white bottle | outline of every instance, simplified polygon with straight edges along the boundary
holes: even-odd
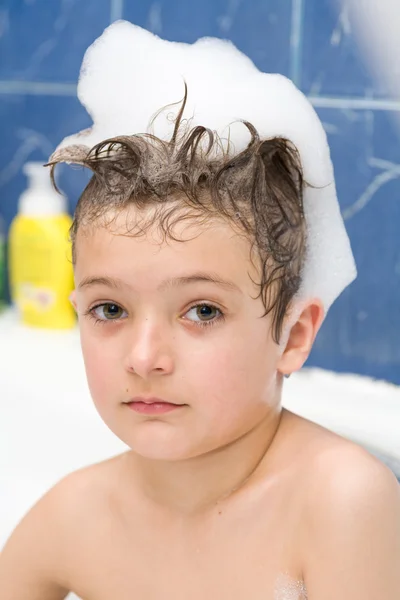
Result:
[[[51,216],[63,214],[67,212],[66,197],[56,192],[52,185],[48,169],[44,167],[42,163],[38,162],[27,162],[23,168],[23,173],[28,177],[28,186],[19,198],[18,209],[19,214],[27,216]]]

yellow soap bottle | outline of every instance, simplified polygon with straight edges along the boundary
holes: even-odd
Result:
[[[11,225],[9,244],[10,263],[9,267],[12,299],[18,310],[23,323],[35,327],[51,329],[68,329],[74,327],[76,320],[75,313],[69,301],[69,297],[73,288],[73,274],[69,236],[69,231],[72,221],[66,210],[66,199],[52,188],[48,170],[40,163],[30,162],[25,164],[23,169],[29,180],[28,189],[20,196],[18,213]]]

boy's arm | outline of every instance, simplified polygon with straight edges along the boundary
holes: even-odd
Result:
[[[53,488],[29,511],[16,528],[0,553],[0,600],[62,600],[67,596],[68,592],[61,583],[63,539],[60,530],[60,509],[65,503],[63,496],[65,492],[63,480]]]
[[[394,475],[383,465],[360,449],[351,455],[345,463],[340,455],[335,464],[329,460],[331,471],[334,475],[315,503],[314,512],[309,522],[309,550],[305,566],[305,580],[310,600],[378,600],[398,600],[400,596],[400,487]]]

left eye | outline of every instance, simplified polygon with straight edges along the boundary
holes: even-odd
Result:
[[[126,312],[119,305],[111,303],[104,303],[106,304],[99,305],[91,310],[97,318],[102,321],[109,320],[115,320],[126,317]]]
[[[194,311],[195,317],[198,317],[198,320],[192,319],[196,322],[202,322],[204,323],[216,320],[222,315],[221,311],[216,307],[212,305],[206,304],[200,304],[191,308],[186,314],[187,315]]]

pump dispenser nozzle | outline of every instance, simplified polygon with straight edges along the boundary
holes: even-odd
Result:
[[[28,187],[22,194],[19,201],[19,213],[28,216],[49,216],[61,214],[66,212],[66,199],[53,188],[51,182],[49,175],[49,171],[39,162],[27,162],[23,168],[23,172],[28,178]]]

